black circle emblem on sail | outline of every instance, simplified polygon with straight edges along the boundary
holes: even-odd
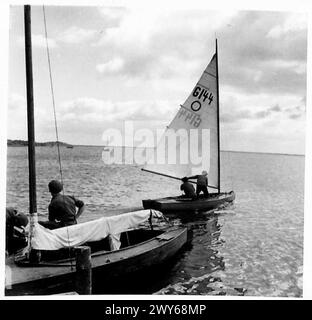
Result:
[[[197,101],[193,101],[191,105],[191,109],[196,112],[197,111],[199,111],[201,107],[201,103],[200,102],[196,100]]]

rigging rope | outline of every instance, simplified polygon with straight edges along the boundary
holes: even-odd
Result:
[[[52,100],[54,115],[54,119],[56,135],[57,143],[58,156],[59,168],[61,180],[62,185],[64,186],[63,181],[63,177],[61,159],[59,143],[58,131],[56,113],[55,102],[53,85],[51,65],[49,48],[48,41],[48,37],[46,19],[45,11],[45,7],[43,5],[43,12],[45,31],[45,38],[46,42],[47,54],[49,70],[50,84],[51,90]],[[64,193],[64,189],[63,187],[63,191]]]
[[[52,71],[51,64],[49,47],[48,42],[48,38],[47,27],[45,9],[44,4],[43,7],[43,13],[45,32],[45,37],[47,52],[48,63],[49,69],[49,73],[51,92],[52,100],[54,115],[54,120],[56,136],[57,144],[58,157],[59,167],[60,176],[63,189],[62,194],[63,192],[63,200],[65,204],[64,195],[64,189],[63,176],[61,158],[59,142],[59,141],[56,112],[55,103],[54,92],[52,76]],[[67,228],[68,249],[68,253],[70,258],[71,258],[71,250],[69,236],[68,230]],[[70,261],[71,270],[73,270],[72,258]]]

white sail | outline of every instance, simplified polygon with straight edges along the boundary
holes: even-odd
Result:
[[[200,174],[205,169],[208,173],[209,185],[219,189],[219,166],[218,117],[218,89],[217,54],[216,52],[189,96],[181,107],[176,115],[161,138],[156,150],[156,156],[153,160],[148,162],[144,169],[148,171],[151,171],[179,178]]]
[[[115,249],[119,249],[120,242],[119,241],[119,236],[122,232],[137,228],[151,217],[158,218],[164,217],[161,212],[154,210],[142,210],[136,211],[113,216],[105,217],[98,219],[89,221],[82,223],[52,230],[46,229],[38,223],[35,223],[34,228],[34,232],[31,241],[31,245],[32,249],[43,250],[56,250],[67,247],[73,247],[78,246],[87,242],[98,241],[105,238],[110,235],[113,246]]]

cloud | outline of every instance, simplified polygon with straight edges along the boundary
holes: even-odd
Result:
[[[267,33],[267,37],[275,39],[280,37],[290,32],[305,30],[307,26],[307,18],[306,14],[301,13],[302,19],[298,18],[298,14],[291,14],[281,23],[275,26]]]
[[[8,109],[8,118],[7,133],[8,139],[26,139],[27,127],[26,103],[26,98],[20,94],[14,93],[9,94]]]
[[[98,10],[100,14],[101,15],[102,15],[105,20],[109,22],[119,22],[124,16],[128,11],[128,9],[123,7],[106,7],[102,6],[104,7],[99,7]]]
[[[123,71],[124,69],[124,64],[125,64],[123,59],[117,57],[107,62],[102,64],[98,64],[96,67],[97,71],[101,73],[119,73]]]
[[[57,46],[57,44],[55,40],[50,38],[46,39],[43,35],[37,34],[39,35],[33,35],[32,38],[32,43],[34,47],[42,48],[46,48],[46,41],[48,44],[49,48],[56,48]]]
[[[109,101],[105,101],[98,99],[86,97],[82,97],[72,100],[63,102],[60,106],[59,115],[59,120],[80,120],[84,122],[87,121],[87,122],[94,118],[93,120],[98,121],[102,121],[106,114],[110,114],[114,112],[114,105]]]
[[[220,116],[221,122],[226,124],[235,123],[244,123],[244,126],[248,122],[255,124],[258,121],[276,121],[277,126],[279,121],[281,122],[287,119],[304,119],[305,111],[305,106],[304,99],[295,95],[274,96],[274,100],[270,94],[252,94],[248,95],[242,94],[236,94],[231,92],[224,95],[220,110]]]
[[[266,108],[263,108],[264,110],[257,112],[252,116],[252,118],[257,119],[267,118],[275,114],[281,113],[282,111],[281,107],[277,104],[273,106],[265,109]]]
[[[306,43],[307,39],[306,16],[301,14],[291,14],[283,12],[216,12],[205,10],[172,11],[132,10],[128,9],[125,15],[121,15],[116,25],[105,30],[97,44],[102,47],[106,55],[106,59],[97,64],[96,69],[101,74],[107,73],[120,76],[135,81],[138,77],[158,81],[176,81],[177,77],[192,77],[200,74],[213,52],[211,44],[214,40],[214,30],[219,36],[219,65],[220,83],[233,88],[242,93],[255,93],[260,92],[280,95],[286,92],[291,92],[301,95],[305,95],[306,77]],[[267,36],[268,31],[279,25],[284,26],[283,36],[277,40]],[[106,15],[110,12],[106,7]]]
[[[280,106],[277,104],[276,105],[270,108],[269,110],[275,112],[280,112],[281,110]]]
[[[198,59],[205,64],[208,53],[202,54],[208,47],[207,29],[213,42],[213,31],[219,26],[226,23],[227,19],[238,13],[234,12],[214,12],[206,10],[196,10],[186,11],[182,10],[171,12],[172,11],[148,10],[146,8],[139,10],[128,10],[126,15],[121,18],[118,24],[113,27],[106,29],[97,45],[103,47],[103,52],[110,52],[112,55],[99,65],[105,65],[109,60],[113,61],[117,54],[124,62],[122,71],[124,76],[133,77],[156,78],[166,78],[180,75],[185,71],[194,73],[199,70]],[[192,66],[191,70],[184,70],[185,66]],[[196,17],[196,23],[191,23],[194,17]]]
[[[221,114],[220,118],[221,122],[233,122],[242,120],[246,119],[250,119],[253,117],[252,113],[248,110],[244,109],[246,110],[236,111],[235,111],[231,113],[221,113]]]
[[[300,104],[294,107],[290,107],[286,109],[287,114],[290,119],[294,119],[305,118],[305,106],[304,104]]]
[[[105,130],[115,128],[122,132],[125,121],[129,121],[134,125],[134,129],[146,129],[153,130],[165,128],[178,110],[178,104],[171,101],[164,100],[158,101],[142,100],[120,101],[113,102],[109,100],[105,100],[86,97],[79,98],[65,101],[58,106],[57,111],[57,119],[59,136],[60,140],[78,144],[91,144],[99,145],[103,144],[102,135]],[[52,115],[49,119],[46,110],[43,109],[36,113],[36,123],[37,133],[40,132],[40,137],[41,141],[54,139],[55,135],[55,129]],[[15,118],[15,112],[12,112],[11,119]],[[14,138],[14,132],[9,130],[9,131]]]
[[[72,44],[82,44],[80,43],[91,41],[96,38],[99,34],[98,30],[80,28],[76,26],[71,26],[71,27],[62,32],[57,38],[52,38],[50,37],[47,39],[48,45],[50,49],[59,48],[59,43]],[[32,34],[32,46],[35,48],[46,48],[46,39],[44,35],[40,34]],[[23,36],[18,36],[17,40],[18,44],[24,46],[24,41],[25,41]]]
[[[87,41],[92,40],[98,33],[98,31],[93,29],[86,29],[75,26],[72,26],[66,30],[58,37],[58,41],[60,41],[64,43],[73,44],[78,44]]]
[[[248,141],[246,147],[253,148],[253,141],[259,141],[259,150],[267,144],[271,144],[270,135],[287,141],[286,133],[290,136],[297,136],[299,146],[304,138],[303,128],[306,100],[307,20],[305,15],[296,13],[259,11],[221,12],[194,9],[184,10],[180,8],[174,11],[154,8],[93,8],[89,11],[81,7],[78,14],[74,17],[69,9],[65,16],[62,10],[62,19],[56,18],[55,23],[62,22],[61,32],[49,40],[52,48],[59,48],[57,59],[64,58],[65,63],[54,74],[62,74],[58,79],[60,87],[67,87],[58,95],[59,105],[58,116],[62,132],[81,140],[86,139],[93,143],[93,136],[101,135],[102,128],[118,126],[124,120],[136,120],[144,123],[154,118],[166,124],[170,122],[181,104],[191,91],[214,52],[215,32],[218,38],[220,89],[220,115],[223,129],[222,133],[230,133],[237,142],[237,150],[245,137]],[[42,119],[47,98],[44,90],[36,90],[37,94],[41,96]],[[79,43],[78,51],[71,53],[66,44]],[[43,46],[43,36],[37,36],[37,45]],[[45,127],[40,134],[44,135],[49,130]],[[17,96],[13,106],[17,107],[19,100]],[[11,100],[12,120],[15,118]],[[22,68],[14,67],[14,73]]]
[[[306,61],[296,60],[285,60],[277,59],[273,59],[264,63],[268,69],[269,68],[282,69],[287,70],[291,70],[291,72],[296,73],[300,75],[301,74],[305,75],[306,71]]]
[[[40,34],[32,34],[32,46],[35,48],[46,48],[46,42],[48,42],[48,45],[50,49],[56,48],[58,47],[57,43],[55,39],[49,38],[46,40],[45,36]],[[25,40],[24,37],[20,36],[17,39],[17,43],[22,46],[26,45],[25,44]]]
[[[293,114],[289,115],[289,118],[292,119],[297,119],[301,117],[303,115],[299,114]]]
[[[63,102],[60,107],[58,118],[61,121],[80,121],[84,123],[115,122],[113,121],[135,120],[139,121],[150,120],[164,120],[169,121],[174,115],[174,113],[178,111],[178,108],[172,108],[173,103],[169,101],[146,101],[142,100],[121,102],[106,101],[98,99],[83,97],[74,100]]]
[[[307,37],[307,21],[304,15],[291,15],[293,21],[298,21],[303,20],[300,24],[300,28],[296,27],[295,23],[286,28],[283,36],[278,39],[273,39],[267,36],[267,32],[276,26],[283,25],[288,19],[291,14],[282,12],[258,12],[241,12],[230,20],[231,27],[223,27],[220,31],[220,55],[219,59],[220,81],[229,86],[235,88],[241,92],[249,93],[264,92],[275,94],[281,94],[287,92],[294,92],[301,95],[304,94],[306,79]]]
[[[257,119],[266,118],[270,115],[270,114],[269,110],[263,110],[265,111],[260,111],[255,113],[253,117]]]

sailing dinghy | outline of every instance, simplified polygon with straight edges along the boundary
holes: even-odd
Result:
[[[143,200],[143,208],[148,209],[152,208],[163,212],[176,211],[203,210],[210,210],[233,201],[235,197],[234,191],[226,192],[220,192],[220,145],[219,112],[219,89],[218,60],[217,39],[216,41],[216,51],[193,90],[172,121],[161,138],[156,148],[156,154],[161,155],[160,159],[166,159],[162,163],[148,164],[141,170],[151,173],[179,180],[183,178],[201,174],[205,169],[208,173],[209,188],[218,191],[209,194],[208,198],[199,198],[195,200],[181,196],[172,196],[164,198]],[[183,130],[183,136],[175,143],[176,151],[176,155],[180,155],[179,161],[173,164],[168,158],[169,151],[166,154],[166,138],[168,141],[168,132],[177,132]],[[202,155],[200,161],[195,162],[194,157],[195,152]],[[181,159],[186,156],[187,160],[182,163]],[[196,180],[191,182],[196,184]]]
[[[30,204],[29,215],[30,219],[28,247],[20,253],[6,257],[6,272],[5,295],[52,294],[75,291],[76,268],[75,263],[74,248],[81,245],[88,245],[91,249],[92,284],[98,286],[110,280],[137,273],[148,268],[161,265],[171,259],[187,242],[187,228],[178,226],[156,227],[152,225],[152,218],[161,217],[162,213],[152,210],[142,210],[109,217],[105,217],[95,220],[53,230],[46,229],[37,222],[36,189],[36,177],[34,116],[31,43],[31,7],[27,4],[24,8],[25,30],[26,75],[27,96],[29,171],[29,198]],[[150,221],[150,227],[141,224]]]
[[[128,276],[132,277],[151,268],[165,264],[172,259],[187,241],[187,229],[175,226],[157,228],[157,224],[150,228],[143,224],[162,217],[162,213],[152,210],[142,210],[103,218],[53,230],[46,229],[36,222],[33,227],[30,250],[40,250],[40,261],[30,261],[25,254],[17,254],[6,261],[6,278],[5,295],[43,295],[75,291],[75,275],[76,271],[75,260],[75,247],[81,245],[88,245],[91,249],[92,281],[92,288],[100,288],[105,291],[110,284]],[[122,288],[128,290],[130,288]]]

